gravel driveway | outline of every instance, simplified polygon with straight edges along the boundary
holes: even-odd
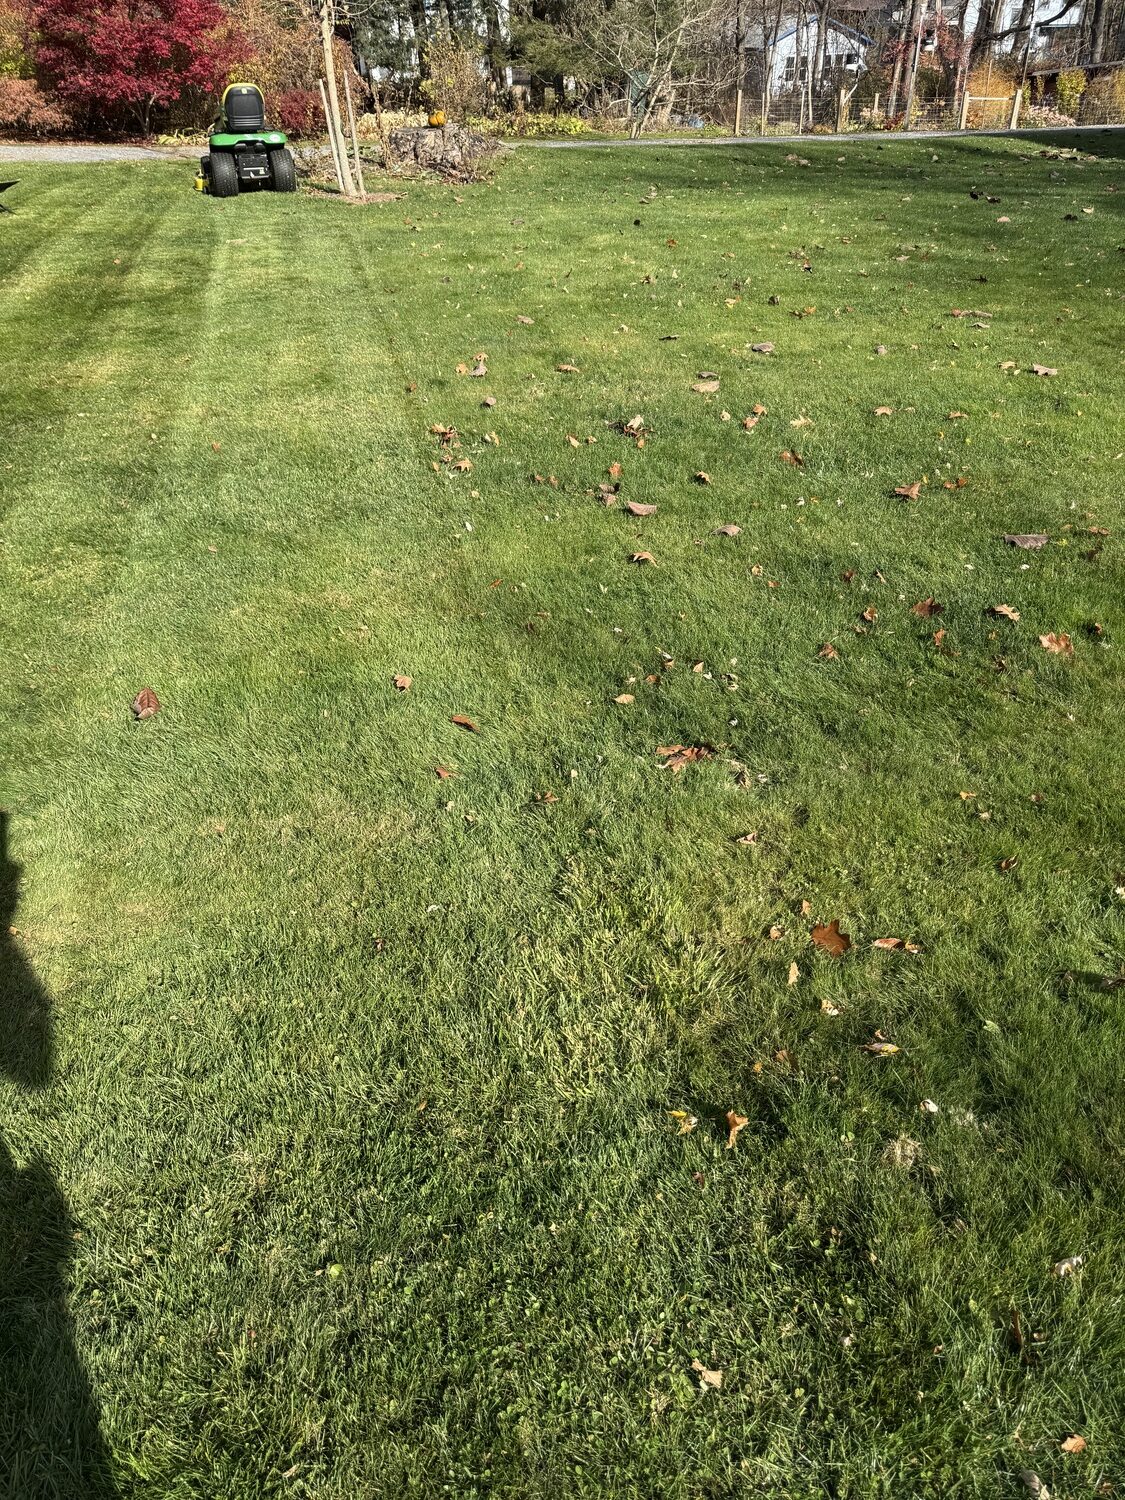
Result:
[[[164,160],[176,158],[178,152],[133,146],[6,143],[0,141],[0,161],[13,162],[79,163],[123,161]]]

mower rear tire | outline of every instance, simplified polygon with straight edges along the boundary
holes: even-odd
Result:
[[[294,161],[289,149],[281,148],[269,152],[271,187],[273,191],[291,193],[297,191],[297,179]]]
[[[222,198],[238,195],[239,190],[239,180],[236,160],[232,153],[212,150],[210,157],[209,181],[211,195]]]

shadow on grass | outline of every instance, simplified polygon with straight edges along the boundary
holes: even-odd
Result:
[[[74,1230],[67,1205],[48,1164],[38,1157],[19,1168],[6,1141],[0,1135],[0,1469],[8,1494],[26,1500],[110,1500],[117,1495],[100,1431],[99,1413],[75,1346],[67,1296]],[[53,1044],[48,996],[21,952],[12,925],[18,902],[19,867],[9,862],[7,848],[8,815],[0,811],[0,1075],[23,1091],[39,1090],[49,1084],[53,1069]]]

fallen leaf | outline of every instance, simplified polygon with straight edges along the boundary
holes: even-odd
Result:
[[[159,711],[162,706],[155,693],[150,687],[143,687],[135,696],[130,709],[137,720],[143,720],[151,718]]]
[[[436,774],[440,780],[444,781],[450,779],[455,776],[455,772],[444,766],[439,765],[434,768]]]
[[[678,774],[688,764],[713,758],[714,750],[707,746],[688,746],[678,744],[667,746],[657,747],[655,754],[666,761],[662,769],[670,769],[674,774]]]
[[[768,932],[768,936],[771,941],[777,941],[785,935],[785,929],[775,924],[770,927]]]
[[[716,534],[732,537],[741,534],[741,528],[737,525],[732,523],[728,523],[714,529]]]
[[[878,356],[885,356],[889,353],[887,346],[881,344],[874,346],[874,353]]]
[[[720,387],[720,381],[717,378],[711,379],[700,380],[692,384],[691,388],[693,392],[701,394],[713,394],[717,393]]]
[[[213,441],[211,444],[212,451],[218,453],[221,449],[221,442],[217,441]]]
[[[610,464],[607,473],[612,478],[619,478],[622,472],[622,466],[618,461]]]
[[[655,564],[655,557],[649,551],[640,551],[630,555],[630,561],[634,564],[638,565]]]
[[[790,426],[794,428],[799,428],[814,425],[813,420],[804,415],[790,421]]]
[[[740,845],[753,845],[757,844],[760,834],[756,831],[752,831],[736,836],[733,841]]]
[[[826,998],[822,998],[820,1002],[820,1012],[830,1017],[837,1017],[842,1013],[841,1008]]]
[[[699,1375],[701,1387],[717,1389],[722,1387],[723,1374],[722,1370],[709,1370],[697,1359],[693,1359],[691,1366],[692,1370]],[[732,1144],[728,1140],[728,1145]]]
[[[488,372],[486,365],[482,357],[476,364],[470,372],[472,378],[483,378],[487,376]]]
[[[1070,657],[1074,656],[1074,649],[1070,636],[1065,633],[1054,634],[1054,632],[1038,636],[1040,645],[1049,652]]]
[[[826,642],[818,648],[817,657],[830,660],[839,659],[839,652],[831,642]]]
[[[957,410],[948,411],[947,418],[950,420],[959,420],[968,418],[968,413]]]
[[[1039,550],[1048,543],[1050,537],[1046,534],[1004,534],[1003,539],[1006,543],[1024,550]]]
[[[931,1115],[936,1115],[940,1112],[940,1108],[936,1102],[929,1098],[924,1098],[919,1104],[919,1111]]]
[[[751,351],[760,354],[773,354],[775,346],[772,342],[763,342],[751,345]]]
[[[497,403],[497,399],[493,396],[487,396],[481,401],[481,406],[485,408],[493,408]]]
[[[787,982],[790,987],[798,983],[800,976],[800,970],[798,965],[795,961],[790,963]]]
[[[473,467],[472,461],[466,457],[462,457],[452,463],[451,467],[453,471],[460,472],[468,472],[472,471]]]
[[[406,692],[411,688],[413,679],[410,676],[402,674],[396,674],[392,680],[394,688],[402,692]]]
[[[886,406],[875,407],[873,414],[876,416],[888,416],[893,414],[893,408]]]
[[[876,1056],[893,1056],[900,1051],[899,1046],[877,1035],[874,1039],[863,1046],[862,1050]]]
[[[640,517],[646,517],[655,514],[658,507],[654,504],[647,504],[631,501],[627,501],[624,508],[631,514]]]
[[[1057,376],[1058,372],[1057,368],[1049,367],[1035,363],[1031,365],[1031,372],[1035,375],[1041,377],[1050,377]]]
[[[1087,1446],[1086,1439],[1079,1435],[1072,1435],[1061,1442],[1060,1447],[1062,1452],[1069,1454],[1077,1454],[1085,1451]]]
[[[908,942],[901,938],[895,937],[874,940],[872,946],[884,950],[901,950],[915,954],[922,950],[919,945]]]
[[[946,632],[944,628],[940,628],[934,632],[932,638],[935,646],[940,650],[942,646]]]
[[[868,623],[874,623],[878,617],[878,613],[877,608],[873,605],[869,605],[861,612],[861,618]]]
[[[906,485],[895,487],[894,495],[912,500],[918,499],[920,493],[921,481]]]
[[[517,322],[523,325],[528,326],[533,325],[534,321],[532,318],[524,315],[517,315]]]
[[[566,363],[561,363],[556,366],[557,373],[580,373],[579,368],[572,364]]]
[[[803,459],[795,452],[790,450],[783,450],[780,455],[782,460],[794,466],[803,467],[804,463]]]
[[[998,869],[1005,872],[1014,868],[1017,864],[1019,860],[1019,855],[1012,855],[1001,859],[998,863]]]
[[[678,1135],[683,1136],[691,1133],[696,1127],[698,1123],[697,1117],[682,1110],[667,1111],[671,1119],[678,1124]]]
[[[698,471],[693,475],[694,481],[705,486],[711,484],[711,478],[710,474],[704,471]]]
[[[1050,1492],[1047,1486],[1034,1471],[1024,1469],[1020,1471],[1020,1478],[1034,1500],[1051,1500]]]
[[[744,429],[751,430],[756,426],[760,419],[758,415],[747,415],[742,421],[741,425]]]
[[[748,1117],[739,1115],[733,1110],[728,1110],[725,1117],[728,1125],[728,1136],[726,1144],[726,1149],[733,1149],[739,1132],[749,1123]]]
[[[1067,1257],[1055,1263],[1052,1268],[1053,1274],[1057,1277],[1062,1278],[1076,1273],[1084,1263],[1085,1255],[1080,1254]]]
[[[451,716],[450,722],[470,732],[475,733],[479,732],[478,726],[469,718],[464,715],[459,714]]]
[[[567,443],[572,447],[577,448],[581,446],[580,441],[577,437],[572,434],[567,434],[566,439]]]
[[[927,618],[944,613],[944,606],[938,602],[931,596],[912,605],[911,612],[918,617]]]
[[[815,925],[811,931],[811,938],[814,944],[833,957],[841,957],[852,947],[852,941],[849,935],[841,931],[838,918],[827,925]]]
[[[990,605],[988,612],[995,616],[1005,618],[1013,622],[1018,622],[1020,619],[1020,612],[1008,604]]]
[[[613,701],[617,704],[622,705],[630,704],[634,702],[634,695],[627,693],[623,693],[616,696]]]
[[[958,476],[957,480],[951,480],[943,481],[943,487],[947,490],[958,490],[966,487],[968,480],[966,476]]]

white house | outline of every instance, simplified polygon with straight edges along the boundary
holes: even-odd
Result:
[[[818,46],[819,20],[814,12],[806,16],[789,17],[782,20],[775,44],[770,49],[769,93],[774,96],[788,91],[807,81],[816,61]],[[871,38],[839,21],[829,18],[826,28],[822,78],[836,77],[851,84],[866,70],[866,53],[873,43]],[[747,50],[760,56],[764,49],[761,31],[748,39]],[[774,39],[768,33],[764,38],[767,46]]]

